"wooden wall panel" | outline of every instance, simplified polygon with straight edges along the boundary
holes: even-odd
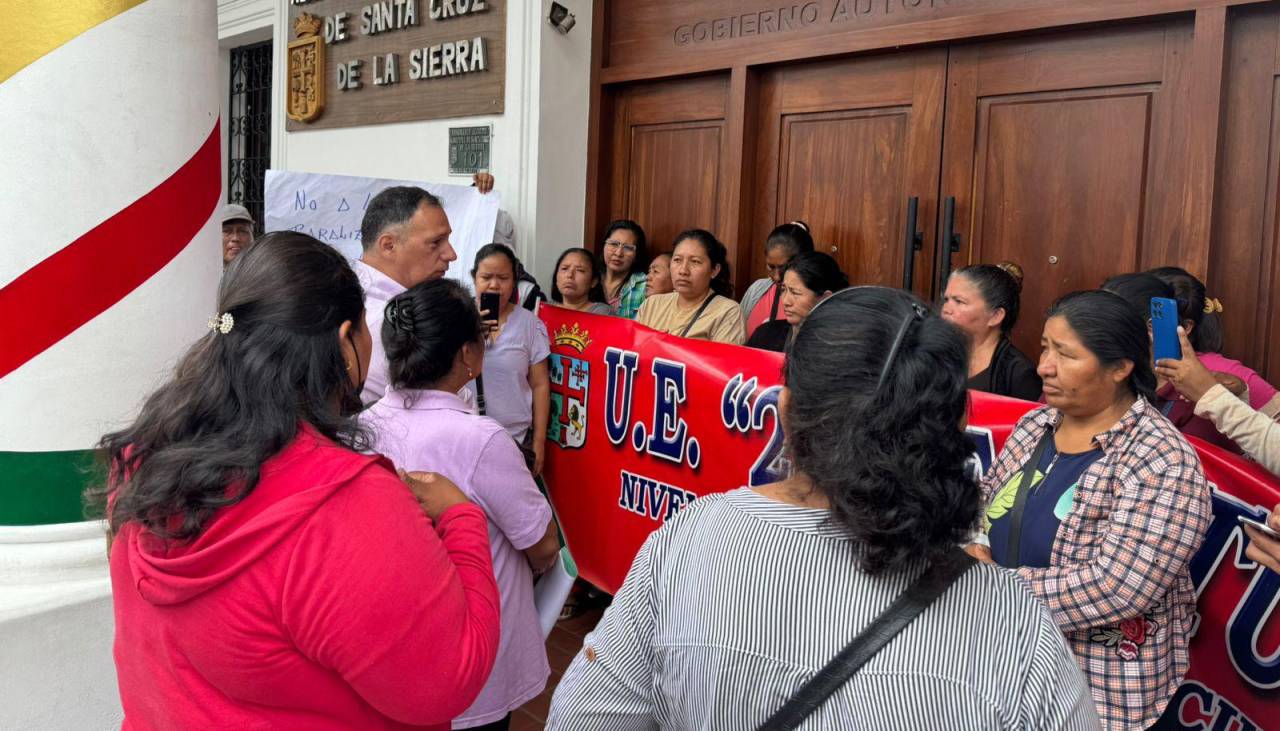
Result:
[[[1206,282],[1211,296],[1220,297],[1226,310],[1222,318],[1227,353],[1265,371],[1273,383],[1280,382],[1280,354],[1267,346],[1278,341],[1276,329],[1280,322],[1275,316],[1277,264],[1274,214],[1280,161],[1280,114],[1276,57],[1280,50],[1280,9],[1273,5],[1235,9],[1229,19],[1223,117],[1217,191]]]
[[[1044,310],[1059,294],[1098,286],[1108,275],[1175,261],[1182,231],[1180,206],[1186,203],[1188,111],[1181,103],[1187,53],[1191,39],[1189,18],[1156,24],[1069,32],[952,48],[950,60],[942,196],[957,198],[956,229],[961,235],[961,252],[952,259],[955,266],[1013,260],[1025,269],[1023,316],[1014,332],[1014,342],[1027,353],[1037,353]]]
[[[819,250],[834,255],[854,283],[902,286],[905,219],[908,197],[920,198],[919,229],[923,231],[927,249],[916,256],[916,282],[926,284],[929,279],[940,164],[942,107],[946,56],[944,48],[774,68],[761,75],[758,106],[750,112],[758,118],[754,236],[743,248],[751,260],[750,276],[740,279],[740,286],[765,274],[763,243],[774,225],[799,218],[809,223]],[[927,285],[916,289],[927,295]]]
[[[622,210],[625,216],[641,223],[650,239],[652,253],[670,251],[674,236],[684,229],[697,227],[714,231],[718,218],[718,174],[723,136],[723,122],[693,122],[634,126],[630,130],[631,146],[629,172],[625,181],[626,203]]]
[[[1014,341],[1024,353],[1037,353],[1044,313],[1057,297],[1069,291],[1095,287],[1112,274],[1138,268],[1145,192],[1148,186],[1146,160],[1151,131],[1149,125],[1154,87],[1138,86],[1100,92],[1047,92],[984,100],[978,112],[979,141],[975,162],[971,262],[1015,261],[1024,269],[1026,285],[1022,297],[1023,316],[1014,331]]]
[[[833,255],[852,281],[895,284],[901,270],[900,240],[902,223],[899,214],[905,175],[906,142],[909,131],[909,109],[901,107],[843,112],[788,115],[782,123],[779,210],[781,220],[803,219],[810,225],[819,248]]]
[[[738,65],[760,65],[891,48],[995,36],[1090,23],[1110,22],[1251,3],[1259,0],[989,0],[813,0],[783,3],[772,0],[667,0],[609,0],[610,30],[607,42],[608,61],[601,75],[606,84],[726,69]]]
[[[596,227],[587,234],[598,250],[603,227],[611,218],[632,218],[645,227],[653,252],[669,251],[674,236],[683,229],[697,226],[716,231],[721,220],[721,174],[727,150],[726,114],[728,75],[716,76],[633,85],[613,90],[610,129],[612,140],[605,190],[598,195],[610,205],[598,214]]]

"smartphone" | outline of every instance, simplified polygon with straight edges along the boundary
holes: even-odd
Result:
[[[1177,304],[1173,299],[1158,297],[1153,297],[1150,301],[1151,324],[1153,341],[1153,354],[1156,362],[1167,359],[1174,360],[1181,360],[1182,350],[1177,331],[1179,325]]]
[[[482,312],[482,321],[497,322],[499,318],[500,308],[500,297],[499,293],[493,292],[482,292],[480,299],[480,308]]]
[[[1267,536],[1280,542],[1280,533],[1274,530],[1264,523],[1242,516],[1238,516],[1238,522],[1242,525],[1246,525],[1255,529]]]

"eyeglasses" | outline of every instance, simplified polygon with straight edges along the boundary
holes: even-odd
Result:
[[[614,240],[607,240],[604,245],[608,248],[619,249],[625,253],[634,253],[637,251],[637,247],[633,244],[624,243]]]

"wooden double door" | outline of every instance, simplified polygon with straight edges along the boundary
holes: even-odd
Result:
[[[610,211],[640,220],[659,249],[680,229],[691,226],[735,231],[735,280],[740,289],[764,272],[762,243],[774,225],[799,218],[809,223],[819,248],[835,256],[853,283],[909,287],[925,298],[940,297],[947,271],[969,263],[1015,261],[1025,272],[1022,319],[1013,337],[1024,353],[1037,354],[1042,314],[1056,297],[1071,290],[1097,287],[1110,274],[1169,263],[1185,265],[1185,203],[1192,173],[1186,152],[1192,23],[1174,18],[1154,24],[1100,28],[766,68],[752,72],[743,89],[734,90],[727,75],[648,83],[623,89],[613,97]],[[736,135],[724,109],[732,93],[747,94],[749,117]],[[732,164],[734,140],[743,144],[739,170]],[[735,186],[741,186],[740,206],[731,206]]]

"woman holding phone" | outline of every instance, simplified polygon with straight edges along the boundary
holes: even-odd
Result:
[[[511,300],[517,267],[515,254],[503,244],[488,244],[478,251],[472,273],[486,333],[486,351],[481,378],[470,383],[482,412],[497,421],[526,451],[534,475],[540,474],[545,453],[545,442],[550,405],[550,385],[547,360],[550,354],[548,333],[545,326],[535,314],[516,305]]]

